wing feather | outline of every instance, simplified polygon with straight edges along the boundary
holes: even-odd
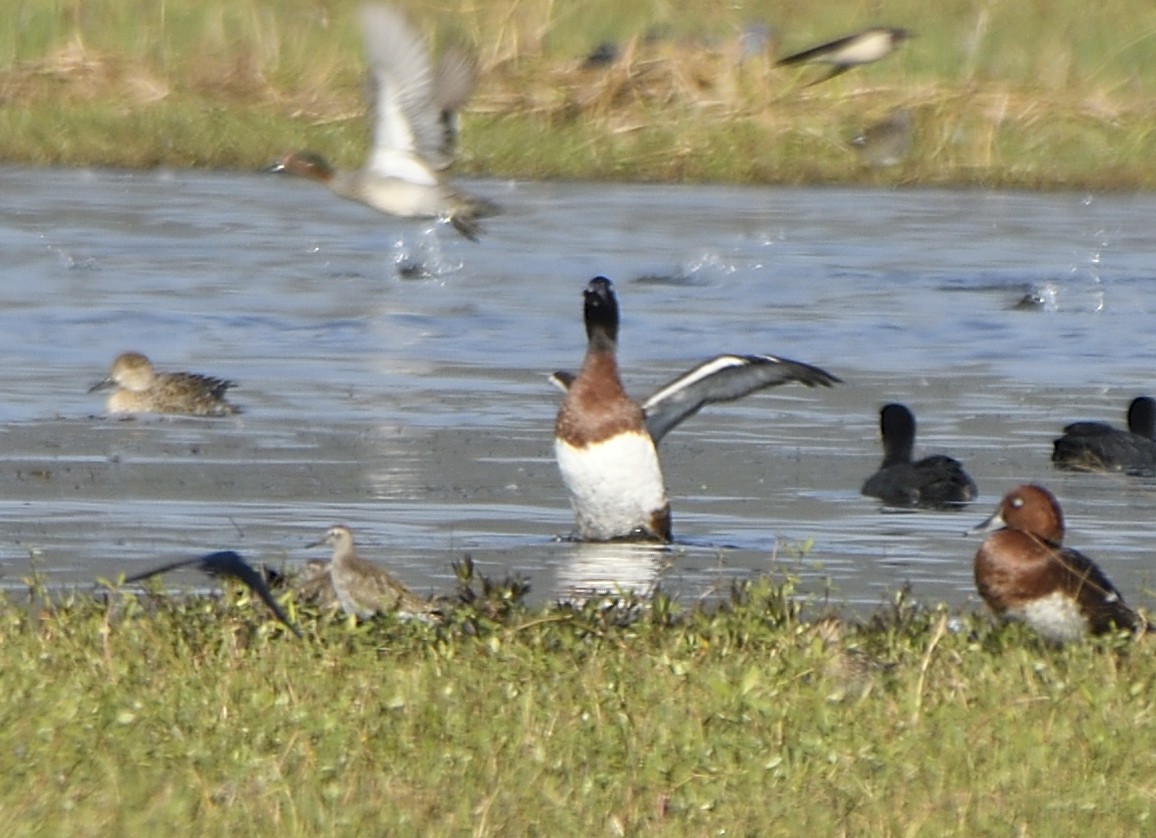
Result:
[[[841,381],[837,377],[815,366],[770,355],[720,355],[701,364],[667,383],[642,403],[647,429],[656,444],[670,430],[708,404],[736,400],[760,389],[794,381],[810,386],[830,386]]]
[[[439,156],[444,144],[444,131],[439,110],[434,99],[434,76],[428,51],[423,41],[400,12],[386,6],[368,5],[361,8],[360,16],[372,90],[371,101],[372,149],[368,165],[372,171],[413,182],[434,184],[438,181],[429,167]]]

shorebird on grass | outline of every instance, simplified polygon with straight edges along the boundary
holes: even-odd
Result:
[[[324,538],[308,547],[327,545],[333,547],[333,554],[328,566],[328,573],[337,599],[345,613],[364,619],[383,612],[392,612],[412,616],[427,616],[437,611],[434,603],[411,592],[406,586],[383,569],[363,558],[358,553],[351,530],[347,526],[338,525],[330,528]]]

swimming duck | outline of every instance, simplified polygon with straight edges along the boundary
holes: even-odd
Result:
[[[380,612],[395,612],[405,615],[427,615],[437,611],[433,603],[413,593],[402,583],[384,570],[358,555],[351,530],[347,526],[338,525],[330,528],[323,539],[308,547],[326,545],[333,547],[333,556],[329,563],[328,573],[336,597],[345,613],[366,619]]]
[[[935,455],[913,462],[912,457],[916,426],[914,415],[905,405],[892,403],[885,405],[880,411],[880,426],[885,456],[879,470],[866,480],[861,490],[862,495],[879,498],[891,506],[942,508],[959,507],[973,500],[977,494],[976,485],[957,460],[946,455]]]
[[[180,568],[195,567],[208,575],[218,578],[232,578],[244,584],[262,600],[279,620],[300,638],[301,630],[292,623],[270,591],[263,575],[251,566],[236,551],[219,551],[194,558],[176,561],[130,576],[124,580],[126,584],[133,583]]]
[[[1156,400],[1142,396],[1132,400],[1127,412],[1127,431],[1114,428],[1106,423],[1087,421],[1072,423],[1064,428],[1064,436],[1055,440],[1051,461],[1059,468],[1082,471],[1122,471],[1132,474],[1153,474],[1156,470]]]
[[[993,515],[972,531],[989,533],[975,555],[974,570],[978,592],[997,616],[1023,621],[1048,640],[1059,643],[1118,630],[1136,631],[1147,628],[1147,623],[1124,603],[1124,599],[1093,560],[1074,549],[1063,547],[1064,519],[1056,498],[1042,486],[1033,484],[1018,486],[1004,496]]]
[[[182,372],[157,372],[147,357],[137,352],[124,352],[115,359],[107,376],[89,388],[89,393],[112,387],[117,388],[106,399],[106,408],[109,413],[159,413],[217,417],[240,413],[239,409],[225,398],[226,390],[237,385],[230,381],[198,374]]]
[[[337,195],[364,203],[382,212],[402,218],[446,218],[468,239],[476,242],[479,230],[477,219],[498,211],[493,203],[457,191],[446,184],[441,173],[452,164],[456,139],[456,111],[469,99],[476,81],[476,64],[472,56],[460,47],[448,47],[434,67],[424,43],[401,13],[387,6],[367,5],[359,10],[371,83],[371,152],[363,168],[352,171],[336,171],[316,153],[301,151],[289,153],[275,162],[269,171],[284,172],[319,180]]]
[[[610,280],[600,276],[590,281],[584,292],[584,318],[589,344],[579,374],[557,373],[551,379],[566,392],[555,421],[555,454],[577,521],[577,536],[584,540],[601,541],[624,538],[665,541],[671,539],[670,510],[655,447],[666,433],[707,404],[738,399],[759,389],[796,380],[808,386],[830,386],[840,379],[814,366],[769,355],[721,355],[703,363],[668,383],[640,404],[627,397],[619,377],[616,356],[619,317],[616,297]]]

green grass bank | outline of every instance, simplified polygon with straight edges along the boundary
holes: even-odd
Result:
[[[1155,182],[1156,6],[1144,0],[1104,0],[1093,9],[1072,0],[1033,4],[1004,0],[953,2],[754,2],[620,3],[615,0],[450,0],[400,3],[434,39],[463,34],[477,44],[483,79],[464,116],[459,173],[505,177],[780,183],[867,183],[1055,188],[1151,189]],[[360,161],[367,140],[361,95],[364,74],[353,0],[33,0],[0,17],[0,161],[29,164],[257,168],[285,150],[308,146],[347,166]],[[892,57],[810,88],[808,69],[776,68],[769,52],[740,59],[738,32],[751,21],[768,25],[779,56],[870,25],[903,25],[917,34]],[[908,158],[898,166],[871,169],[848,147],[847,140],[897,109],[910,112],[914,141]],[[597,68],[583,68],[583,58],[604,41],[618,45],[618,60]]]
[[[80,596],[44,609],[11,599],[0,605],[0,721],[0,827],[6,835],[142,835],[180,832],[210,835],[843,835],[1133,835],[1148,832],[1156,795],[1156,661],[1148,639],[1045,648],[1022,630],[893,603],[861,627],[801,619],[787,586],[761,581],[739,589],[717,610],[683,609],[661,598],[644,607],[524,610],[458,610],[445,626],[381,619],[355,627],[344,619],[300,613],[305,639],[298,641],[234,590],[224,597]]]
[[[860,627],[802,618],[787,587],[764,582],[740,589],[724,607],[702,611],[662,600],[612,609],[460,611],[444,627],[382,619],[363,624],[301,612],[304,640],[293,638],[236,590],[222,597],[72,596],[44,605],[39,596],[0,598],[0,833],[7,835],[639,835],[1134,835],[1148,833],[1156,804],[1156,660],[1150,639],[1048,648],[1017,627],[896,605]],[[478,43],[484,80],[465,117],[460,172],[501,177],[1013,186],[1039,188],[1152,188],[1156,7],[1141,2],[1055,3],[649,3],[504,1],[405,4],[423,28],[450,23]],[[365,152],[361,56],[352,0],[32,0],[0,16],[0,160],[28,164],[258,168],[287,148],[312,147],[349,166]],[[733,41],[740,25],[762,19],[774,29],[785,52],[874,23],[909,26],[918,36],[891,59],[808,89],[806,71],[775,69],[767,57],[737,61]],[[846,147],[846,139],[898,107],[913,113],[916,144],[903,165],[870,170]],[[605,39],[619,43],[622,56],[608,68],[582,69],[583,56]]]

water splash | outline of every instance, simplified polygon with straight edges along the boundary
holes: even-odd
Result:
[[[450,258],[445,255],[438,233],[439,228],[443,226],[441,222],[436,222],[424,230],[414,243],[409,243],[404,236],[396,240],[393,246],[393,260],[398,278],[406,279],[434,279],[444,277],[462,270],[464,266],[463,260]]]
[[[641,284],[647,284],[681,286],[689,286],[709,284],[720,277],[732,275],[740,270],[740,266],[733,260],[713,250],[705,250],[687,259],[669,273],[657,273],[647,274],[637,277],[635,281]]]
[[[1036,310],[1052,312],[1059,311],[1059,289],[1056,283],[1052,282],[1034,284],[1015,306],[1016,310]]]

